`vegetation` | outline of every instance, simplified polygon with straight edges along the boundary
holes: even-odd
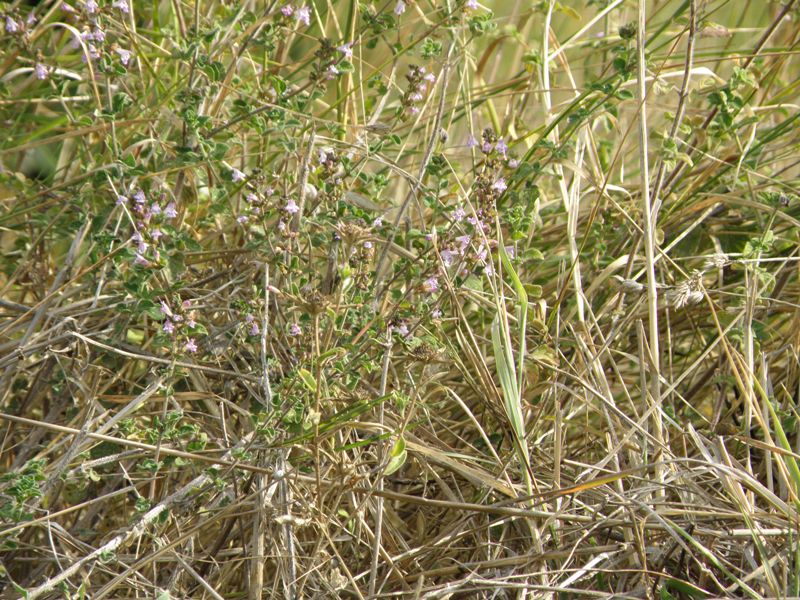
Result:
[[[369,0],[244,1],[19,0],[1,5],[0,84],[0,430],[0,587],[5,598],[552,598],[607,596],[634,598],[784,597],[800,595],[800,366],[800,257],[798,6],[797,0],[587,0],[583,1]]]

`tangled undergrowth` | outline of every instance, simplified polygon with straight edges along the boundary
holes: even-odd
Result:
[[[0,592],[3,598],[549,598],[609,596],[628,598],[786,597],[800,594],[800,519],[798,201],[798,1],[610,0],[519,2],[456,0],[157,1],[51,0],[4,3],[0,9],[0,113],[4,130],[0,147]]]

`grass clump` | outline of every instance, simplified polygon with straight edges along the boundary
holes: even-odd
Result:
[[[786,597],[800,594],[798,395],[798,120],[797,8],[795,0],[754,4],[733,0],[541,2],[442,1],[162,2],[59,1],[2,5],[0,189],[0,546],[0,586],[9,598],[593,597],[612,594],[634,598]]]

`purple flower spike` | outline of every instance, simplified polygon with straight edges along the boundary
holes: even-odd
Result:
[[[170,202],[164,210],[164,217],[171,219],[176,218],[178,215],[175,202]]]
[[[285,211],[291,214],[295,214],[299,212],[299,207],[294,200],[290,198],[287,202],[284,208]]]
[[[296,21],[303,24],[307,27],[310,26],[310,20],[311,14],[310,10],[307,6],[303,6],[297,10],[295,16]]]

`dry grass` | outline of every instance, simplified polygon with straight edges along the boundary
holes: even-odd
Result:
[[[274,2],[132,2],[129,14],[104,3],[93,15],[80,3],[72,14],[53,1],[36,6],[37,24],[22,25],[29,8],[10,3],[0,55],[0,109],[5,131],[0,149],[0,470],[0,588],[4,598],[601,598],[787,597],[800,595],[799,257],[797,2],[704,1],[488,2],[496,13],[455,1],[416,0],[396,19],[394,2],[315,1],[307,25]],[[106,40],[69,41],[97,20]],[[160,209],[137,208],[137,189]]]

